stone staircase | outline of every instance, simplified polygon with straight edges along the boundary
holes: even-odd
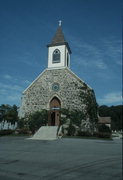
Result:
[[[29,139],[45,140],[54,140],[58,138],[57,136],[57,132],[58,126],[43,126],[33,135],[34,136]]]

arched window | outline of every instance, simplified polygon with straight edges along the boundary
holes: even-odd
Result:
[[[55,49],[53,53],[53,58],[52,62],[55,63],[60,63],[60,51],[57,49]]]

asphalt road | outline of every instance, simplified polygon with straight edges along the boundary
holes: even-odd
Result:
[[[4,137],[0,137],[0,180],[122,180],[122,161],[121,163],[122,156],[122,139],[117,139],[112,141],[100,140],[75,139],[61,139],[53,141],[28,140],[24,137],[17,137],[8,136]]]

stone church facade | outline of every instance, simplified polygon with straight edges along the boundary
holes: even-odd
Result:
[[[61,26],[59,26],[53,39],[51,43],[52,44],[47,45],[48,49],[48,68],[45,69],[29,86],[23,93],[22,99],[22,103],[20,108],[19,115],[21,117],[28,117],[28,115],[40,110],[44,109],[48,110],[49,114],[48,125],[51,126],[59,125],[60,120],[61,116],[60,111],[61,108],[66,109],[73,110],[77,110],[81,111],[86,114],[86,119],[84,119],[90,123],[89,119],[90,117],[88,113],[88,109],[89,103],[91,107],[97,106],[96,105],[96,100],[94,92],[92,88],[91,88],[82,80],[75,74],[70,70],[70,60],[71,50],[68,43],[66,41],[63,34]],[[92,118],[97,118],[95,113],[95,117]]]

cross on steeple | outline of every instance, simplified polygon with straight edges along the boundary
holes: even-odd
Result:
[[[59,20],[59,26],[61,26],[62,22],[63,21]]]
[[[59,25],[55,34],[50,44],[47,45],[47,47],[51,47],[55,46],[66,45],[66,46],[68,50],[70,55],[72,52],[71,51],[68,43],[65,39],[64,34],[63,34],[61,25],[62,21],[61,20],[57,21],[59,22]]]

